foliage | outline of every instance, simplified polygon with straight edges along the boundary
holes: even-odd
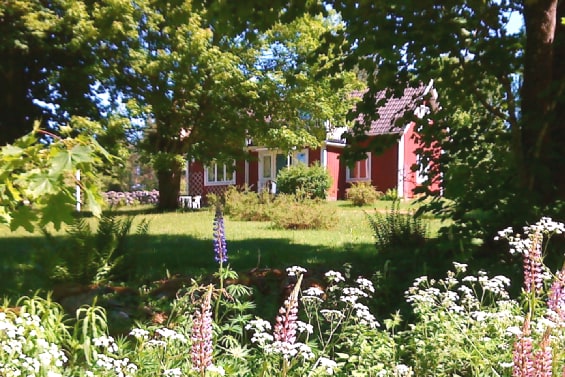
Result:
[[[277,305],[279,309],[270,321],[253,315],[255,296],[250,288],[238,284],[238,275],[228,267],[220,268],[214,278],[234,283],[218,288],[218,280],[195,281],[178,291],[166,323],[140,322],[124,337],[116,339],[108,334],[107,317],[101,308],[93,306],[80,308],[71,327],[59,305],[39,298],[24,298],[12,309],[5,305],[0,312],[1,374],[10,376],[32,371],[48,376],[177,376],[319,376],[332,375],[409,377],[413,376],[494,375],[498,376],[531,375],[557,376],[562,374],[565,367],[565,290],[564,270],[548,275],[545,268],[531,270],[531,258],[543,265],[536,252],[544,249],[543,243],[552,235],[565,233],[565,225],[544,217],[537,223],[524,228],[523,237],[506,228],[499,236],[509,241],[511,252],[524,258],[524,277],[548,279],[534,291],[527,290],[538,286],[525,283],[521,301],[511,299],[508,292],[511,281],[502,275],[491,277],[484,271],[466,275],[467,265],[456,263],[444,278],[436,280],[426,276],[416,279],[406,293],[406,300],[411,306],[415,317],[404,324],[400,314],[380,321],[371,312],[378,293],[371,280],[351,274],[350,266],[345,266],[344,272],[331,270],[321,274],[295,265],[286,269],[284,295]],[[210,312],[214,303],[219,303],[219,315],[213,319]],[[204,332],[201,313],[211,322]]]
[[[350,88],[360,86],[354,75],[348,72],[340,73],[322,79],[315,77],[319,70],[317,66],[306,59],[319,43],[319,37],[325,32],[341,26],[320,16],[304,16],[289,25],[266,19],[272,28],[257,30],[261,35],[255,38],[249,30],[230,37],[217,31],[215,27],[225,20],[213,16],[195,2],[188,0],[178,2],[172,5],[168,2],[154,2],[138,1],[135,7],[125,7],[122,17],[124,37],[115,51],[102,35],[99,52],[104,61],[99,79],[103,87],[111,93],[112,103],[127,102],[125,113],[143,126],[139,146],[156,171],[161,199],[159,205],[161,209],[173,209],[177,207],[176,199],[182,166],[174,158],[180,156],[205,162],[245,157],[244,145],[250,137],[254,142],[287,150],[295,146],[317,145],[325,133],[323,121],[344,118],[346,104],[351,100],[345,96]]]
[[[269,221],[268,207],[274,202],[274,197],[266,190],[259,193],[251,191],[248,186],[240,188],[235,186],[229,186],[220,199],[211,195],[208,196],[208,203],[215,208],[219,201],[223,202],[223,209],[225,214],[236,220],[249,221]]]
[[[82,203],[86,203],[95,216],[99,216],[101,212],[100,198],[97,175],[100,167],[104,162],[109,161],[110,157],[91,134],[84,132],[72,138],[73,129],[67,127],[61,130],[66,136],[61,137],[41,131],[37,122],[33,132],[0,149],[0,224],[9,225],[12,230],[22,227],[31,232],[35,226],[44,227],[51,222],[58,230],[63,223],[72,222],[72,213],[76,205],[76,190],[80,188]],[[38,140],[45,135],[52,139],[48,146]],[[80,179],[77,179],[77,171],[80,171]]]
[[[288,229],[328,229],[334,226],[335,222],[335,211],[329,208],[319,201],[310,199],[304,199],[300,196],[295,195],[279,194],[276,198],[273,204],[269,210],[269,218],[275,228]]]
[[[101,216],[96,231],[92,230],[89,222],[82,218],[76,219],[68,228],[67,232],[69,239],[64,242],[57,240],[44,229],[45,236],[48,244],[43,254],[44,259],[37,261],[46,267],[47,276],[51,279],[58,282],[73,282],[83,284],[100,284],[116,278],[122,279],[128,276],[137,252],[128,240],[133,226],[133,217],[120,219],[111,214]],[[143,236],[148,233],[148,221],[142,220],[137,226],[135,232],[136,236]]]
[[[308,166],[304,164],[298,164],[286,168],[277,173],[277,191],[283,194],[291,194],[308,199],[326,199],[328,191],[331,185],[331,178],[327,170],[319,164]]]
[[[375,245],[378,251],[393,251],[399,248],[419,248],[424,245],[428,236],[427,225],[419,218],[410,213],[404,213],[400,211],[399,202],[397,199],[384,214],[375,211],[373,215],[367,214],[367,219],[372,230],[375,240]]]
[[[414,85],[434,79],[434,85],[439,95],[439,105],[424,99],[432,111],[420,120],[408,112],[402,121],[416,121],[420,127],[420,170],[428,172],[427,193],[436,197],[440,192],[430,192],[431,183],[441,181],[449,201],[432,202],[432,208],[449,219],[452,214],[457,228],[455,234],[456,242],[467,242],[475,237],[489,241],[501,226],[511,225],[516,226],[539,217],[541,213],[563,215],[564,181],[561,177],[565,162],[564,151],[559,142],[564,136],[565,96],[563,61],[565,28],[557,22],[563,15],[563,7],[555,0],[545,2],[497,1],[476,2],[464,1],[450,4],[371,2],[360,4],[354,1],[340,0],[328,2],[339,13],[347,27],[336,35],[327,35],[329,41],[347,39],[342,61],[333,65],[333,71],[355,66],[365,75],[369,88],[351,120],[363,114],[364,124],[358,123],[350,130],[348,150],[356,154],[355,146],[371,148],[367,143],[354,143],[363,140],[366,128],[375,117],[375,95],[385,89],[387,98],[397,97],[407,84]],[[525,22],[521,29],[509,28],[511,19]],[[444,153],[435,153],[439,146]]]
[[[383,196],[382,192],[377,191],[377,189],[369,182],[354,182],[346,191],[346,198],[352,202],[356,206],[362,206],[373,203],[378,200]]]
[[[398,193],[396,188],[390,188],[392,189],[387,189],[380,199],[382,200],[391,201],[395,201],[401,199],[398,197]]]

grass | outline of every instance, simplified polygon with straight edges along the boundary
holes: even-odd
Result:
[[[236,271],[243,272],[255,267],[283,269],[293,265],[299,265],[315,271],[326,271],[330,269],[342,269],[345,263],[351,264],[354,274],[371,276],[378,270],[384,285],[395,285],[400,280],[404,285],[395,287],[388,294],[402,293],[402,289],[421,273],[427,273],[429,255],[418,251],[407,251],[411,254],[408,259],[405,252],[394,255],[378,255],[375,250],[373,237],[364,211],[383,211],[391,206],[391,202],[379,202],[374,205],[360,208],[341,201],[326,203],[336,209],[335,226],[329,230],[274,230],[268,222],[248,222],[232,221],[228,216],[225,220],[225,225],[230,266]],[[134,280],[128,284],[143,285],[162,278],[175,275],[197,277],[209,274],[218,268],[213,258],[212,229],[214,213],[205,209],[197,211],[165,213],[154,213],[148,208],[120,209],[116,214],[120,216],[135,216],[134,224],[145,218],[150,223],[148,236],[140,240],[131,235],[129,249],[135,253],[133,272]],[[39,232],[30,234],[22,230],[11,232],[5,228],[0,228],[0,254],[3,279],[0,283],[0,296],[16,297],[33,294],[37,290],[47,290],[52,289],[41,276],[40,258],[49,258],[49,253],[40,254],[40,250],[44,249],[45,239]],[[431,219],[431,231],[436,233],[440,221]],[[65,230],[52,231],[59,240],[64,240]],[[415,209],[411,204],[402,202],[401,210],[410,211]]]

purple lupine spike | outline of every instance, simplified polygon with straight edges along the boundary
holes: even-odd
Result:
[[[298,315],[298,296],[302,279],[302,275],[300,275],[293,290],[282,306],[279,310],[273,332],[273,336],[276,341],[286,345],[293,345],[296,341],[296,335]]]
[[[213,285],[209,285],[207,290],[203,298],[200,306],[195,312],[193,316],[193,320],[191,340],[192,340],[191,353],[193,368],[198,371],[201,375],[205,374],[206,369],[212,365],[212,353],[213,349],[212,342],[212,319],[211,300]]]
[[[557,322],[565,322],[565,267],[557,273],[554,281],[551,286],[548,293],[548,302],[547,300],[548,308],[551,310],[553,318],[552,319]]]
[[[550,331],[549,329],[545,332],[540,344],[540,348],[534,355],[533,365],[534,367],[534,377],[552,377],[553,352],[549,339]]]
[[[225,263],[228,261],[227,250],[227,246],[225,234],[224,222],[222,213],[219,205],[216,210],[214,221],[214,235],[213,239],[214,245],[215,260],[219,263]]]
[[[514,344],[513,351],[513,368],[512,377],[534,377],[533,358],[533,348],[532,339],[530,335],[530,319],[528,314],[525,320],[522,330],[522,332]]]
[[[532,236],[531,245],[527,253],[524,254],[524,285],[525,291],[529,293],[533,292],[540,293],[543,289],[543,279],[542,275],[543,271],[542,254],[541,250],[542,248],[543,237],[542,233],[538,231]]]

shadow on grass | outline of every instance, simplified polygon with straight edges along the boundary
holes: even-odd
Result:
[[[229,264],[235,271],[246,271],[255,267],[264,268],[284,268],[294,265],[316,270],[343,269],[343,263],[351,263],[359,274],[374,271],[372,267],[375,259],[372,245],[360,244],[350,245],[343,249],[319,248],[294,243],[289,239],[266,239],[262,238],[239,241],[228,241]],[[127,247],[131,262],[128,283],[143,284],[172,275],[195,276],[207,275],[217,270],[218,266],[214,259],[212,240],[199,239],[191,236],[151,235],[140,236],[130,235]],[[30,294],[37,290],[49,290],[49,272],[42,267],[50,260],[50,252],[55,253],[54,246],[65,247],[66,236],[53,237],[55,242],[49,245],[44,237],[0,237],[0,260],[3,278],[0,282],[0,296],[8,296]]]
[[[408,308],[404,300],[404,292],[418,276],[442,277],[450,266],[452,258],[431,245],[421,249],[402,250],[386,253],[376,253],[374,245],[365,243],[351,244],[341,248],[318,247],[293,243],[290,238],[270,239],[258,238],[238,241],[228,241],[229,264],[234,271],[245,272],[255,267],[283,269],[297,264],[320,276],[331,269],[344,272],[344,264],[351,264],[351,277],[362,276],[372,278],[376,283],[375,299],[372,306],[375,314],[384,319],[397,310],[405,312]],[[132,236],[127,241],[129,276],[124,283],[131,287],[140,287],[166,277],[177,276],[196,278],[208,276],[218,270],[218,265],[214,259],[212,241],[189,236],[156,235]],[[0,282],[0,297],[7,297],[12,301],[24,295],[32,295],[39,291],[42,295],[54,288],[49,263],[56,250],[48,246],[45,237],[2,237],[0,241],[0,260],[3,278]],[[55,245],[65,248],[66,236],[54,237]],[[267,298],[256,298],[255,302],[259,308]]]

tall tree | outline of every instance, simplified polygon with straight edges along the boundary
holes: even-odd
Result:
[[[92,87],[95,83],[93,73],[93,65],[97,57],[92,53],[91,44],[97,33],[91,21],[85,2],[80,0],[61,0],[43,1],[11,0],[0,2],[0,32],[2,36],[0,43],[0,81],[2,85],[0,92],[0,146],[9,143],[31,131],[35,121],[41,119],[43,128],[48,128],[52,125],[68,122],[72,115],[97,118],[99,113],[94,99]]]
[[[433,79],[441,98],[441,110],[421,121],[424,141],[441,143],[443,148],[456,154],[439,156],[446,170],[446,194],[450,194],[449,184],[461,185],[465,169],[472,174],[465,177],[481,178],[472,184],[478,198],[471,204],[469,195],[464,195],[459,188],[452,190],[455,205],[449,208],[459,216],[458,221],[478,221],[487,235],[492,235],[493,227],[521,222],[539,211],[562,211],[565,197],[565,150],[562,146],[565,135],[565,26],[557,21],[565,15],[565,2],[557,0],[498,0],[402,1],[398,2],[337,0],[329,2],[342,16],[348,28],[334,37],[349,40],[348,56],[343,62],[350,66],[356,65],[367,72],[369,89],[359,111],[370,115],[375,92],[388,88],[391,96],[407,84]],[[523,16],[525,28],[518,32],[508,31],[509,21],[512,15]],[[487,210],[482,198],[487,198],[491,206],[489,215],[497,219],[489,224],[475,210]],[[519,208],[522,212],[519,216],[513,216]],[[429,126],[428,120],[434,120],[433,126]]]
[[[283,24],[277,24],[278,31],[249,37],[247,31],[236,35],[217,33],[216,26],[221,30],[227,26],[190,0],[178,1],[139,1],[119,16],[125,22],[124,39],[120,45],[113,45],[102,40],[98,44],[98,54],[107,65],[106,76],[101,80],[112,93],[114,98],[127,103],[130,116],[141,118],[146,126],[141,145],[154,164],[159,183],[161,209],[176,209],[184,158],[196,158],[204,162],[214,159],[236,158],[244,154],[245,139],[251,137],[274,146],[305,145],[315,143],[324,127],[322,120],[332,119],[345,113],[343,92],[335,88],[330,90],[330,80],[314,80],[314,74],[305,61],[306,49],[297,43],[298,39],[311,44],[326,31],[338,25],[321,19],[309,17],[287,29]],[[276,43],[288,56],[278,55],[272,46]],[[342,80],[348,75],[336,74],[331,80]],[[287,44],[286,37],[294,33],[294,40]],[[354,76],[344,81],[352,82]]]

